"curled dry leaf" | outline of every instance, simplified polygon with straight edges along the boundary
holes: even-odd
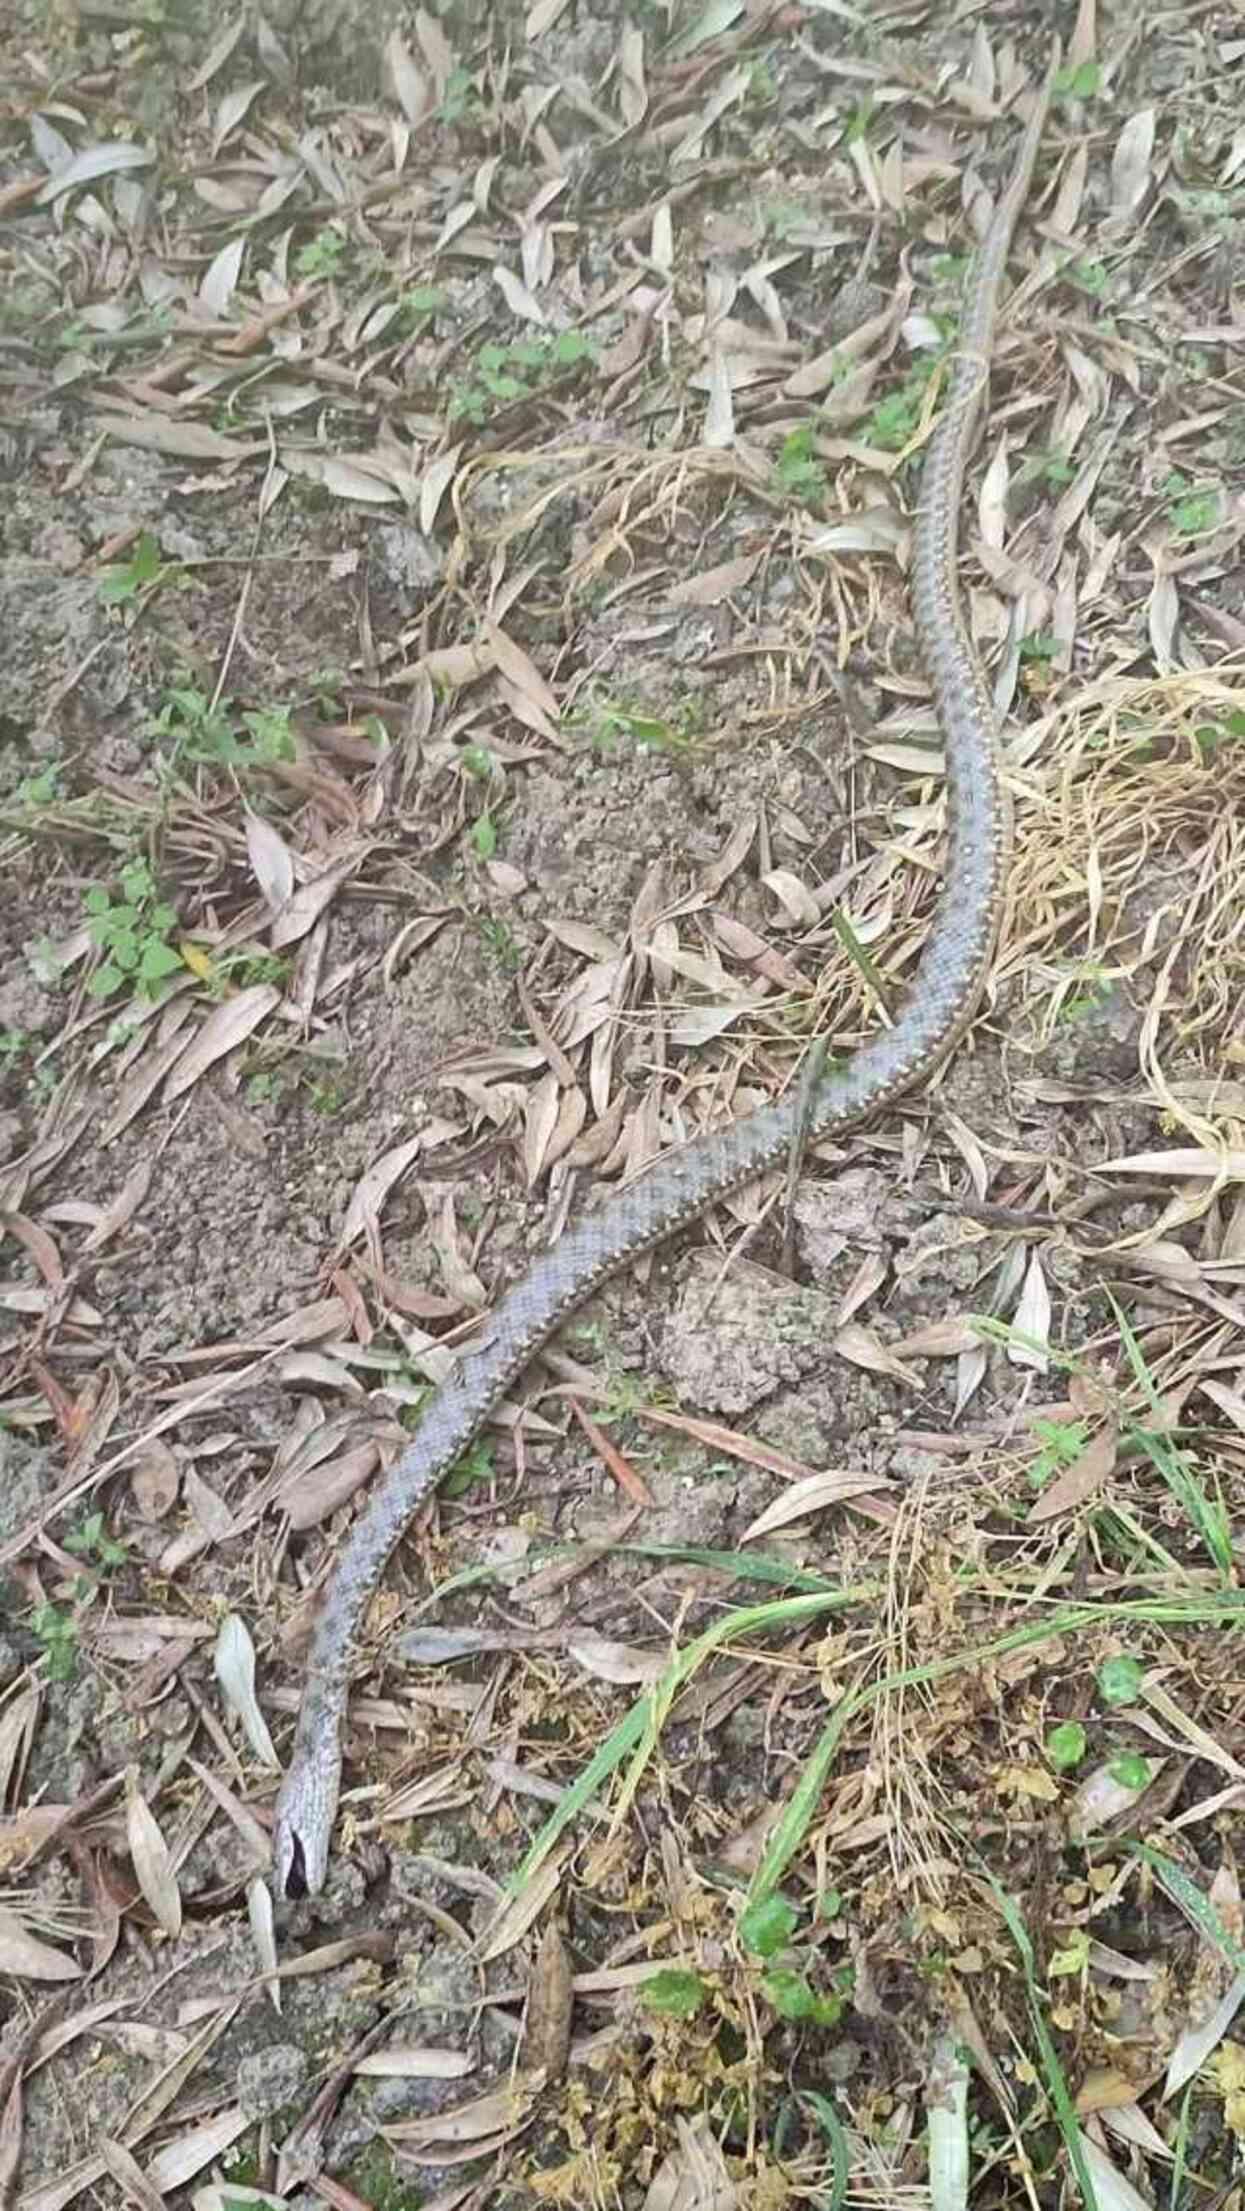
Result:
[[[551,1918],[541,1939],[530,1989],[521,2059],[529,2069],[541,2071],[549,2082],[561,2079],[569,2055],[573,2001],[573,1974],[566,1945],[556,1920]]]
[[[854,1321],[834,1331],[833,1348],[838,1355],[869,1372],[884,1374],[908,1387],[919,1388],[923,1385],[919,1371],[908,1366],[869,1330]]]
[[[279,1975],[272,1895],[267,1878],[257,1873],[247,1884],[248,1917],[266,1992],[275,2011],[280,2014],[282,2007],[282,1995]]]
[[[750,1524],[739,1539],[742,1544],[756,1540],[794,1522],[849,1498],[879,1494],[892,1486],[877,1475],[842,1470],[812,1474],[796,1482]]]
[[[192,1464],[186,1468],[183,1486],[184,1499],[198,1527],[210,1542],[226,1542],[235,1534],[235,1523],[232,1511],[199,1473]]]
[[[364,2054],[352,2068],[356,2076],[377,2078],[453,2079],[463,2077],[473,2069],[474,2061],[468,2053],[452,2049],[415,2045],[396,2045]]]
[[[199,290],[199,302],[208,313],[221,320],[226,314],[238,284],[246,248],[246,239],[241,237],[228,242],[215,256],[201,279]]]
[[[176,1503],[180,1484],[180,1472],[177,1460],[171,1448],[158,1439],[145,1448],[132,1469],[130,1479],[131,1496],[140,1518],[149,1524],[164,1519]]]
[[[1186,1148],[1129,1155],[1104,1162],[1096,1169],[1097,1174],[1135,1174],[1148,1176],[1167,1176],[1174,1180],[1193,1178],[1222,1179],[1228,1182],[1245,1182],[1245,1150],[1226,1147],[1221,1151],[1208,1148]]]
[[[270,935],[270,943],[273,951],[280,951],[301,940],[310,933],[353,870],[355,861],[331,870],[318,879],[303,886],[296,892],[273,925]]]
[[[1030,1507],[1028,1517],[1030,1524],[1040,1524],[1079,1507],[1097,1495],[1114,1471],[1118,1452],[1118,1437],[1114,1428],[1104,1428],[1091,1439],[1070,1465],[1066,1466],[1043,1490]]]
[[[301,1531],[316,1526],[348,1502],[371,1477],[379,1462],[379,1448],[372,1438],[353,1448],[321,1461],[311,1473],[303,1471],[282,1481],[277,1501],[288,1517],[292,1528]]]
[[[1211,2013],[1199,2023],[1191,2024],[1179,2037],[1172,2051],[1163,2088],[1163,2101],[1170,2101],[1195,2076],[1231,2026],[1245,1998],[1245,1975],[1238,1974]]]
[[[539,1917],[557,1890],[569,1855],[565,1848],[555,1852],[526,1883],[520,1893],[504,1898],[494,1916],[482,1931],[475,1948],[475,1955],[479,1964],[484,1965],[505,1954],[517,1944]]]
[[[568,1655],[594,1677],[618,1686],[655,1683],[669,1666],[669,1650],[646,1650],[636,1649],[586,1629],[567,1635],[565,1645]]]
[[[246,27],[246,17],[239,13],[225,27],[214,42],[203,62],[186,81],[186,92],[193,92],[204,88],[220,70],[228,59],[241,38]]]
[[[1039,1253],[1035,1250],[1030,1257],[1021,1294],[1012,1323],[1016,1338],[1007,1343],[1007,1358],[1014,1365],[1033,1369],[1044,1375],[1048,1370],[1049,1358],[1045,1347],[1048,1343],[1051,1317],[1051,1302]]]
[[[803,882],[789,870],[775,868],[762,875],[762,881],[779,902],[787,919],[796,927],[812,927],[820,920],[820,911],[816,899]]]
[[[344,1250],[378,1220],[386,1197],[408,1167],[424,1148],[424,1136],[420,1135],[387,1152],[365,1172],[352,1193],[339,1241],[339,1248]]]
[[[161,1829],[140,1788],[137,1769],[132,1767],[126,1777],[127,1794],[126,1815],[127,1837],[131,1860],[140,1890],[157,1922],[169,1937],[175,1939],[181,1932],[182,1912],[180,1893],[170,1853]]]
[[[527,653],[497,624],[490,622],[486,624],[486,636],[498,670],[526,700],[540,720],[539,725],[552,733],[559,719],[560,709],[557,698]]]
[[[482,1309],[488,1302],[488,1293],[463,1251],[456,1217],[453,1191],[448,1189],[438,1193],[429,1189],[426,1194],[429,1237],[438,1260],[446,1288],[459,1303],[472,1310]]]
[[[1155,109],[1147,108],[1129,117],[1120,131],[1111,165],[1111,218],[1117,222],[1125,222],[1135,213],[1149,188],[1155,133]]]
[[[293,893],[295,880],[293,857],[288,846],[277,830],[263,817],[248,810],[246,817],[247,851],[255,880],[270,911],[274,914],[283,908]]]
[[[98,2143],[99,2154],[106,2172],[116,2183],[126,2201],[138,2206],[138,2211],[165,2211],[162,2197],[149,2181],[131,2151],[113,2137],[101,2136]]]
[[[70,1981],[81,1978],[81,1969],[71,1957],[40,1940],[29,1932],[18,1915],[0,1905],[0,1972],[17,1978],[45,1983]]]
[[[117,442],[169,455],[197,460],[241,461],[266,451],[265,441],[235,439],[213,430],[208,424],[175,420],[149,413],[134,412],[127,414],[98,413],[93,417],[96,433],[114,438]]]
[[[48,205],[80,186],[110,176],[150,166],[156,157],[152,150],[126,141],[113,141],[85,147],[73,156],[50,177],[37,194],[36,205]]]
[[[403,1658],[411,1664],[428,1666],[456,1663],[467,1657],[546,1645],[550,1638],[541,1630],[527,1632],[510,1628],[490,1628],[478,1627],[446,1628],[426,1626],[405,1631],[398,1639],[398,1648]]]
[[[41,1703],[39,1692],[33,1685],[12,1695],[0,1714],[0,1802],[7,1802],[15,1779],[20,1773],[28,1756],[37,1725]],[[0,1869],[9,1861],[0,1840]]]
[[[957,1357],[980,1350],[980,1340],[974,1323],[970,1319],[948,1316],[914,1330],[902,1338],[897,1348],[908,1357]]]
[[[418,519],[420,529],[425,537],[431,537],[443,497],[453,482],[463,448],[461,443],[457,443],[433,459],[424,470],[420,481]]]
[[[245,1041],[280,1002],[280,992],[273,985],[261,984],[245,989],[215,1008],[168,1076],[165,1086],[165,1102],[170,1103],[191,1087],[217,1062]]]
[[[386,71],[396,97],[410,126],[415,129],[433,112],[436,102],[431,85],[421,70],[400,32],[395,28],[390,34],[384,49]]]
[[[419,2145],[478,2143],[497,2134],[505,2135],[526,2121],[543,2080],[541,2075],[518,2075],[505,2085],[468,2103],[437,2114],[400,2121],[379,2130],[386,2139],[411,2147]]]
[[[208,2166],[223,2158],[241,2136],[252,2129],[254,2122],[251,2114],[234,2103],[210,2118],[175,2135],[160,2148],[147,2167],[147,2179],[155,2190],[162,2195],[184,2187]]]
[[[250,1745],[260,1763],[274,1769],[280,1764],[255,1694],[255,1650],[246,1625],[237,1614],[231,1614],[221,1623],[213,1656],[215,1674],[227,1706],[238,1719]]]
[[[681,2116],[676,2118],[677,2148],[669,2152],[655,2171],[644,2201],[643,2211],[741,2211],[741,2199],[722,2150],[706,2118],[700,2117],[690,2122]]]

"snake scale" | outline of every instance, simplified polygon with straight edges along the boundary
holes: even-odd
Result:
[[[957,578],[959,511],[965,471],[986,394],[1001,280],[1015,226],[1029,191],[1058,63],[1057,44],[1023,133],[1013,169],[973,261],[945,400],[928,443],[913,532],[910,588],[914,623],[944,745],[947,777],[947,839],[943,895],[909,995],[894,1025],[866,1042],[849,1064],[822,1073],[810,1103],[796,1094],[670,1152],[635,1183],[577,1221],[499,1302],[482,1346],[465,1355],[428,1404],[414,1441],[389,1468],[345,1543],[321,1604],[308,1658],[291,1762],[278,1799],[273,1832],[274,1880],[279,1894],[315,1893],[324,1882],[338,1798],[348,1677],[361,1623],[390,1555],[414,1515],[539,1349],[577,1305],[610,1275],[788,1154],[804,1118],[814,1139],[857,1123],[931,1076],[974,1018],[995,946],[1011,848],[1010,811],[1002,779],[995,713],[960,609]]]

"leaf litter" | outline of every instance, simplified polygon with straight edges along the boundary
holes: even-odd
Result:
[[[1042,61],[999,9],[956,31],[897,15],[878,40],[850,7],[718,7],[620,23],[541,4],[475,26],[458,10],[363,26],[357,51],[282,22],[28,24],[5,118],[5,378],[24,468],[6,562],[19,738],[0,790],[13,984],[0,1011],[5,1668],[0,1706],[5,2189],[31,2211],[101,2194],[273,2197],[309,2171],[334,2201],[372,2201],[408,2168],[507,2203],[986,2200],[1003,2170],[1034,2199],[1058,2177],[1099,2202],[1158,2201],[1175,2169],[1226,2179],[1239,2127],[1235,1537],[1245,1424],[1243,1135],[1239,318],[1231,277],[1231,32],[1202,10],[1119,50],[1079,11],[1005,317],[966,535],[971,624],[1004,708],[1019,833],[1010,912],[982,1021],[930,1100],[811,1153],[808,1177],[877,1176],[871,1213],[831,1232],[793,1207],[790,1250],[837,1317],[782,1301],[783,1175],[706,1222],[715,1279],[812,1335],[669,1401],[679,1353],[678,1247],[596,1302],[458,1468],[375,1600],[352,1718],[336,1914],[382,1932],[364,1979],[331,1992],[359,1952],[274,1923],[256,1871],[298,1678],[290,1655],[348,1514],[504,1281],[597,1185],[795,1082],[810,1038],[849,1053],[910,977],[938,888],[944,767],[907,635],[905,525],[1001,116]],[[284,2034],[311,2051],[326,2000],[389,2039],[266,2108],[244,2021],[280,1996]],[[88,1978],[126,2008],[134,2064],[60,2120],[49,2089],[111,2026]],[[392,1668],[395,1627],[437,1610],[436,1694]],[[445,1823],[436,1883],[389,1873]],[[87,1763],[65,1747],[73,1686],[91,1690]],[[414,1912],[426,1951],[398,1968],[388,1936]],[[418,2100],[359,2103],[361,2081],[408,2081]],[[38,1982],[61,1979],[63,2010],[31,2019]],[[1131,1702],[1109,1693],[1119,1659],[1141,1664]],[[947,2070],[949,2021],[981,2080]],[[586,1852],[538,1847],[546,1814]]]

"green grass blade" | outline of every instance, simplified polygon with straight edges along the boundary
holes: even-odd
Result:
[[[1097,2195],[1084,2152],[1079,2122],[1055,2048],[1047,2027],[1040,1989],[1037,1985],[1034,1954],[1028,1931],[1011,1898],[992,1874],[986,1873],[986,1878],[1020,1956],[1030,2013],[1046,2085],[1086,2211],[1098,2211]]]
[[[656,1742],[657,1736],[677,1692],[716,1648],[770,1626],[790,1626],[855,1604],[871,1592],[853,1587],[845,1590],[829,1590],[761,1603],[729,1612],[694,1639],[675,1659],[657,1683],[636,1700],[573,1784],[563,1793],[511,1880],[510,1887],[517,1895],[537,1871],[568,1824],[579,1814],[630,1751],[636,1754],[624,1785],[620,1809],[631,1799]]]

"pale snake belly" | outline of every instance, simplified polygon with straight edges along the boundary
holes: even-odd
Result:
[[[929,1078],[962,1036],[975,1014],[995,947],[1011,844],[1010,810],[1002,778],[995,712],[961,612],[957,579],[959,512],[964,475],[986,394],[1001,281],[1015,225],[1028,194],[1058,64],[1057,45],[1024,131],[1014,166],[971,267],[946,395],[926,449],[913,534],[910,588],[914,623],[946,756],[947,832],[943,895],[908,996],[893,1026],[871,1038],[848,1064],[823,1071],[810,1102],[796,1085],[782,1101],[673,1150],[630,1186],[578,1220],[503,1298],[491,1318],[486,1341],[463,1357],[429,1402],[413,1442],[388,1468],[362,1516],[351,1529],[321,1602],[306,1666],[292,1759],[276,1805],[273,1841],[275,1885],[280,1894],[316,1893],[323,1884],[338,1801],[348,1680],[361,1624],[393,1548],[420,1507],[550,1335],[611,1274],[786,1156],[799,1134],[816,1139],[859,1122]]]

